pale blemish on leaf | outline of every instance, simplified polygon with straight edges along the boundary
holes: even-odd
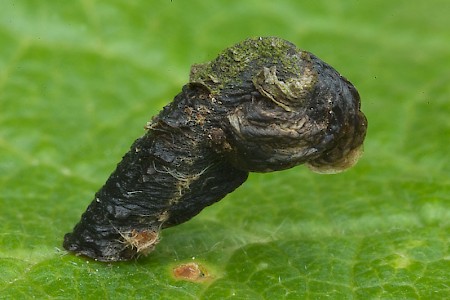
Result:
[[[396,269],[405,269],[409,267],[411,263],[412,263],[410,257],[409,259],[408,255],[402,253],[398,253],[396,257],[391,261],[391,265]]]

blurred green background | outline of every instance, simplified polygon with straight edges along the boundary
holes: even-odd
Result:
[[[314,299],[327,297],[337,299],[441,299],[450,297],[450,142],[450,86],[450,4],[449,0],[411,1],[272,1],[265,0],[195,1],[168,0],[149,1],[0,1],[0,299],[50,298],[55,299],[140,299]],[[270,174],[253,174],[242,187],[189,222],[164,231],[161,243],[148,257],[128,263],[104,264],[71,255],[62,250],[62,238],[73,226],[133,141],[142,134],[145,123],[176,95],[187,81],[190,65],[213,59],[219,51],[243,39],[254,36],[279,36],[316,55],[336,68],[358,88],[369,123],[364,156],[356,167],[345,173],[330,176],[313,174],[303,167]],[[203,264],[212,279],[201,283],[178,281],[171,276],[174,266],[191,261]]]

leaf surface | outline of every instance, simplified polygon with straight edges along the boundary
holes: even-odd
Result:
[[[450,86],[449,2],[445,0],[422,1],[413,5],[407,1],[356,2],[302,1],[93,1],[3,1],[0,7],[0,298],[11,299],[43,298],[66,299],[141,298],[164,299],[285,299],[326,298],[442,299],[450,297],[450,142],[449,102]],[[176,95],[187,81],[190,65],[212,59],[221,50],[248,36],[280,36],[315,54],[332,65],[355,84],[361,94],[363,109],[370,121],[364,156],[353,170],[337,175],[316,175],[301,167],[270,174],[253,174],[243,186],[187,223],[164,231],[161,243],[149,256],[133,262],[106,264],[71,255],[62,250],[63,235],[70,230],[133,141],[142,134],[145,123]],[[208,278],[199,282],[176,280],[172,274],[173,268],[188,262],[198,263],[208,272]]]

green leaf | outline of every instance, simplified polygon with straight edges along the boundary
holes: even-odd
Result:
[[[66,299],[140,298],[153,299],[267,299],[342,298],[443,299],[450,297],[450,129],[448,96],[450,92],[450,22],[448,16],[450,5],[447,0],[411,1],[340,2],[320,1],[193,1],[2,1],[0,8],[0,298],[11,299],[43,298]],[[222,49],[250,36],[276,35],[314,53],[332,65],[358,87],[369,123],[364,156],[356,167],[346,173],[335,175],[316,175],[301,167],[270,174],[253,174],[243,186],[187,223],[163,231],[163,239],[153,253],[139,260],[126,263],[104,264],[69,254],[62,250],[63,235],[71,230],[97,191],[134,140],[142,134],[145,123],[176,95],[187,81],[190,65],[212,59]],[[200,264],[207,272],[206,280],[191,282],[174,279],[173,268],[189,262]]]

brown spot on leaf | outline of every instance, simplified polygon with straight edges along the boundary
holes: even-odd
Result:
[[[200,282],[205,281],[211,278],[211,277],[208,273],[208,272],[203,266],[193,262],[190,263],[182,264],[178,266],[173,269],[173,274],[176,279],[189,281],[196,282]]]

